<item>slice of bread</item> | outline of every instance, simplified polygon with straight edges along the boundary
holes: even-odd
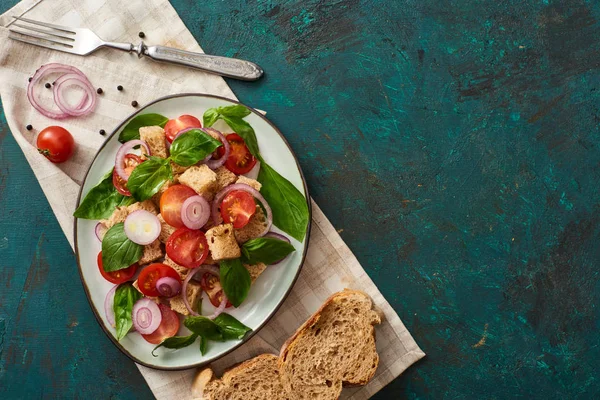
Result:
[[[374,325],[381,322],[379,315],[372,308],[372,301],[365,293],[346,289],[331,296],[312,317],[301,326],[297,331],[284,345],[281,351],[278,365],[283,386],[296,399],[309,398],[307,393],[322,390],[323,394],[315,398],[321,399],[338,397],[327,397],[343,385],[363,385],[372,378],[377,368],[379,361],[375,346]]]

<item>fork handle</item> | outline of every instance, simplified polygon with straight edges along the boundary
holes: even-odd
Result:
[[[259,79],[263,74],[262,68],[256,64],[248,61],[237,59],[203,54],[162,46],[143,46],[143,54],[155,60],[183,65],[224,76],[249,81],[253,81]]]

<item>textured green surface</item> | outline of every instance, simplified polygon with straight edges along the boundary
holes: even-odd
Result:
[[[377,395],[377,399],[418,398],[600,398],[597,365],[600,358],[599,210],[600,146],[599,122],[600,4],[590,1],[452,1],[430,0],[317,2],[313,1],[258,2],[172,0],[177,10],[207,52],[258,61],[268,73],[259,83],[229,82],[241,101],[269,112],[269,118],[282,129],[301,160],[311,193],[428,355]],[[0,398],[146,398],[151,395],[136,369],[104,336],[91,314],[76,271],[75,260],[26,162],[3,122],[0,141]],[[25,206],[32,222],[24,226],[21,217]],[[0,0],[3,10],[13,1]]]

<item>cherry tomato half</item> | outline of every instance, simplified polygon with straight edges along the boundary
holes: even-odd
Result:
[[[187,186],[179,184],[171,186],[161,195],[160,202],[160,207],[161,215],[168,224],[176,228],[179,228],[184,226],[181,216],[181,208],[186,199],[197,194],[193,189]]]
[[[156,283],[160,278],[167,277],[171,277],[177,280],[181,283],[181,279],[178,273],[170,266],[160,263],[155,263],[144,268],[141,272],[138,278],[138,285],[141,292],[145,295],[151,297],[158,297],[159,293],[156,287]]]
[[[182,266],[189,268],[194,268],[200,266],[204,262],[208,255],[208,244],[204,233],[199,230],[192,230],[185,227],[181,227],[171,234],[166,243],[166,253],[173,261]]]
[[[212,305],[218,307],[222,301],[223,291],[220,282],[219,278],[214,275],[209,273],[205,273],[202,277],[200,283],[201,287],[207,294]],[[226,309],[233,305],[228,301],[226,304]]]
[[[131,194],[127,187],[127,182],[122,179],[114,168],[113,173],[113,184],[119,193],[125,196],[131,196]],[[125,171],[130,175],[133,169],[144,161],[138,156],[134,154],[127,154],[124,158],[124,165]]]
[[[40,132],[37,138],[37,145],[38,151],[52,162],[55,163],[62,163],[69,159],[73,153],[75,148],[75,142],[72,135],[64,128],[57,126],[49,126]]]
[[[136,262],[127,268],[115,271],[109,272],[105,271],[103,267],[102,258],[102,252],[99,252],[97,258],[97,262],[99,270],[102,276],[108,281],[115,284],[120,284],[129,280],[134,276],[138,268],[138,264]]]
[[[244,141],[240,136],[235,133],[231,133],[225,136],[231,147],[229,156],[225,163],[225,167],[237,175],[248,173],[253,168],[256,163],[256,158],[251,154]],[[217,154],[221,158],[225,151],[222,145],[221,147],[217,148]]]
[[[200,128],[202,127],[201,123],[198,119],[193,116],[189,115],[183,115],[175,119],[172,119],[168,121],[164,128],[166,136],[167,141],[171,144],[178,132],[182,130],[187,128],[191,128],[195,127]]]
[[[225,196],[220,206],[221,215],[225,223],[232,223],[234,228],[238,229],[242,228],[248,224],[249,220],[256,211],[256,204],[252,195],[242,190],[233,190]]]
[[[176,313],[167,306],[163,304],[159,304],[162,319],[160,324],[158,328],[153,333],[145,335],[141,335],[146,341],[152,344],[160,344],[164,340],[171,337],[176,335],[180,327],[180,322],[179,318]]]

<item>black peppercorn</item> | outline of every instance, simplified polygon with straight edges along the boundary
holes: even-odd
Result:
[[[32,77],[29,77],[28,80],[28,82],[31,82],[32,81]]]
[[[45,86],[46,88],[50,88],[51,86],[51,84],[50,83],[46,83]]]
[[[102,94],[103,92],[102,88],[98,88],[97,91],[98,94]]]
[[[141,38],[144,38],[145,36],[144,32],[139,32],[138,36]]]
[[[134,101],[131,102],[131,104],[133,107],[137,107],[138,106],[138,102],[134,100]]]
[[[30,124],[26,126],[26,128],[29,132],[30,131],[33,129],[32,124],[31,126]]]
[[[123,86],[122,85],[118,85],[117,88],[118,91],[122,91],[123,90]]]
[[[100,134],[104,136],[106,133],[104,129],[101,129],[99,132]]]

